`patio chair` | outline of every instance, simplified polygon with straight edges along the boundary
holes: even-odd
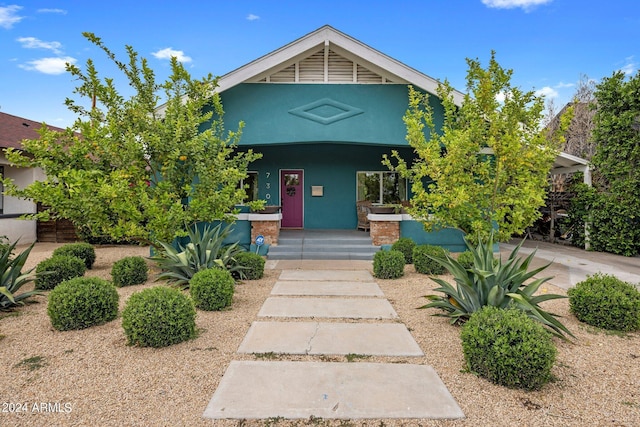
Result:
[[[356,202],[357,213],[357,217],[358,221],[357,228],[359,230],[361,229],[365,231],[370,231],[370,224],[367,216],[370,212],[370,207],[372,206],[372,202],[364,200]]]

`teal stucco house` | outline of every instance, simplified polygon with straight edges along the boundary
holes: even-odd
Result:
[[[443,108],[436,92],[438,81],[329,26],[324,26],[221,77],[218,88],[225,111],[225,122],[232,124],[242,121],[246,124],[238,147],[262,153],[263,158],[251,164],[249,176],[245,183],[250,200],[265,199],[268,205],[280,207],[278,212],[269,214],[240,213],[236,232],[247,236],[242,243],[254,243],[257,236],[263,236],[267,245],[278,244],[279,235],[286,230],[360,230],[369,234],[375,247],[391,244],[400,237],[411,237],[419,244],[436,244],[453,251],[466,250],[461,230],[447,229],[427,233],[420,222],[401,212],[384,214],[370,213],[362,218],[362,207],[390,204],[406,204],[411,197],[409,183],[381,163],[383,155],[396,149],[409,162],[414,156],[413,149],[408,145],[403,117],[408,107],[408,85],[429,94],[436,127],[442,126]],[[560,153],[551,174],[569,173],[579,170],[589,174],[586,160]],[[455,91],[453,95],[455,103],[461,104],[465,94]]]
[[[382,155],[397,149],[408,160],[414,153],[405,140],[406,131],[402,118],[408,106],[408,84],[434,95],[431,99],[437,121],[442,118],[442,108],[435,94],[438,81],[402,63],[329,26],[324,26],[219,78],[219,90],[225,110],[225,123],[245,122],[239,149],[252,148],[264,157],[252,164],[248,184],[250,198],[267,200],[267,205],[281,206],[279,226],[283,229],[354,229],[358,228],[357,201],[366,201],[373,205],[406,202],[410,196],[408,183],[381,164]],[[456,93],[456,101],[462,101],[463,93]]]

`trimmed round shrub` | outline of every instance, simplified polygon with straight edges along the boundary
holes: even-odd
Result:
[[[577,283],[575,287],[569,289],[567,293],[569,297],[570,311],[581,321],[590,325],[609,330],[623,331],[627,332],[640,329],[640,292],[631,284],[623,281],[612,275],[598,273],[581,282]]]
[[[538,389],[552,379],[551,370],[555,362],[557,351],[550,334],[543,326],[527,316],[521,309],[502,309],[491,306],[486,306],[472,315],[462,328],[461,337],[464,356],[469,370],[499,385],[530,390]]]
[[[251,252],[241,252],[235,256],[238,266],[242,267],[241,270],[247,280],[256,280],[262,278],[264,274],[265,261],[263,257],[255,253]]]
[[[212,268],[210,269],[202,270],[194,274],[190,282],[190,293],[195,306],[200,309],[208,311],[216,311],[221,310],[231,305],[234,292],[235,281],[229,271],[221,268]]]
[[[39,290],[51,290],[64,281],[83,276],[86,270],[85,262],[78,257],[65,255],[55,255],[50,258],[44,260],[37,265],[36,272],[35,288]]]
[[[144,259],[140,256],[129,256],[121,259],[114,263],[111,270],[111,274],[114,285],[119,287],[133,285],[141,284],[147,281],[148,277],[148,267]]]
[[[375,277],[383,279],[394,279],[404,276],[405,258],[401,251],[389,250],[391,251],[379,251],[375,253],[373,263],[373,273]]]
[[[414,248],[413,255],[413,263],[416,271],[422,274],[429,274],[438,275],[446,273],[446,268],[429,257],[430,256],[443,257],[447,252],[447,250],[441,247],[433,245],[419,245]]]
[[[402,252],[405,259],[405,264],[413,264],[413,249],[415,248],[416,244],[411,238],[407,237],[403,237],[394,242],[391,248],[392,250],[396,250]]]
[[[82,329],[108,322],[117,318],[119,296],[114,285],[106,280],[95,277],[88,278],[78,277],[63,282],[54,288],[49,295],[47,309],[48,315],[54,328],[61,331]]]
[[[463,268],[468,269],[473,267],[474,265],[474,260],[473,253],[470,251],[464,251],[459,254],[457,258],[457,262],[461,264]]]
[[[134,293],[127,301],[122,314],[122,325],[129,344],[144,347],[163,347],[182,342],[195,337],[196,333],[195,317],[196,313],[193,303],[189,297],[177,289],[161,286],[157,286]]]
[[[83,260],[87,269],[91,269],[96,259],[96,254],[94,248],[90,243],[79,242],[77,243],[72,243],[64,245],[54,250],[53,256],[57,255],[61,255],[74,256],[79,258]]]

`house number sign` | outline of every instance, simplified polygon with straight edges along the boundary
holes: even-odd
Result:
[[[271,195],[269,191],[271,188],[271,183],[267,181],[265,184],[265,187],[267,191],[265,194],[265,198],[267,201],[271,199]],[[267,179],[269,179],[270,178],[271,172],[266,172],[265,174]]]

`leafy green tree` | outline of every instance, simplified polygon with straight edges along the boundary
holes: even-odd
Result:
[[[246,192],[237,186],[241,179],[246,178],[248,163],[262,156],[251,151],[237,152],[237,146],[243,124],[235,131],[226,131],[223,122],[223,109],[219,95],[215,90],[218,80],[211,75],[195,80],[175,57],[171,61],[171,74],[164,83],[157,83],[154,73],[145,58],[140,58],[131,46],[127,46],[128,62],[122,62],[93,33],[82,33],[88,40],[102,50],[124,75],[129,85],[122,92],[133,93],[128,99],[118,91],[113,77],[101,79],[92,60],[87,61],[85,71],[69,63],[66,69],[79,83],[74,92],[85,100],[84,104],[71,99],[66,100],[67,107],[78,115],[76,122],[63,133],[52,131],[43,126],[38,140],[23,141],[25,152],[8,149],[7,157],[13,164],[24,167],[41,167],[47,177],[20,190],[9,180],[4,181],[7,194],[33,200],[51,208],[49,212],[31,215],[37,219],[68,218],[86,235],[145,242],[170,241],[176,236],[183,235],[186,226],[195,222],[228,219],[235,205],[243,201]]]
[[[594,189],[588,189],[581,185],[577,186],[578,197],[574,204],[574,211],[578,224],[585,222],[590,224],[589,241],[592,249],[630,256],[640,253],[640,72],[627,80],[623,72],[615,72],[611,77],[605,78],[597,85],[595,94],[597,109],[594,119],[593,141],[595,142],[595,153],[592,159],[594,170]]]
[[[493,51],[488,68],[484,69],[478,60],[468,59],[467,92],[460,106],[455,104],[452,89],[448,82],[440,85],[436,95],[442,100],[444,119],[441,129],[437,129],[433,108],[428,101],[428,96],[410,87],[409,94],[409,107],[404,117],[407,130],[406,139],[414,149],[416,158],[411,166],[394,151],[391,158],[385,156],[383,163],[412,180],[411,215],[422,220],[428,230],[440,227],[456,227],[467,233],[471,239],[487,238],[493,227],[497,227],[498,240],[508,239],[513,234],[523,232],[539,215],[539,209],[544,203],[548,174],[558,152],[569,117],[564,117],[557,131],[549,139],[540,125],[543,117],[544,103],[531,91],[525,92],[510,83],[513,71],[503,69],[496,60]]]

